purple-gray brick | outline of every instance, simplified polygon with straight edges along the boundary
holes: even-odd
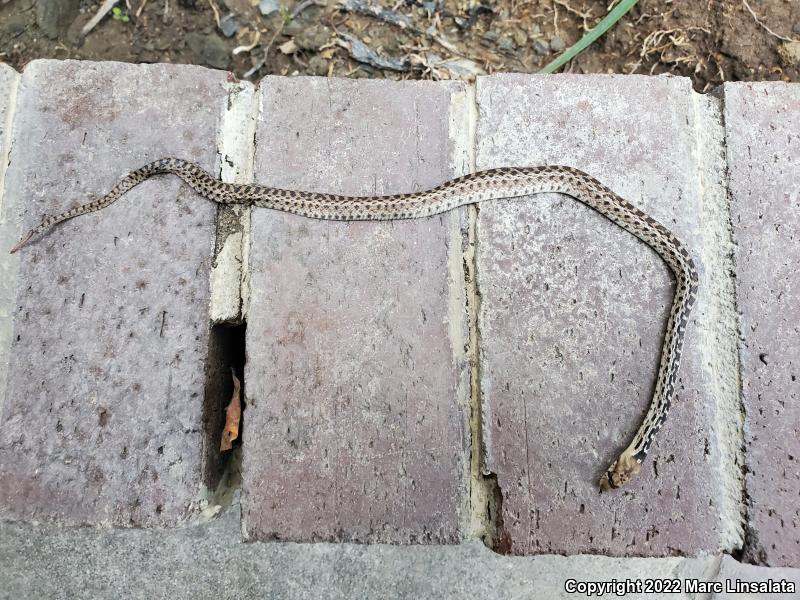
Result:
[[[709,286],[704,287],[689,326],[673,409],[638,477],[618,491],[601,494],[596,484],[601,474],[629,443],[650,402],[660,355],[660,346],[674,286],[669,270],[651,249],[597,213],[570,198],[553,194],[481,206],[479,214],[477,268],[481,307],[479,318],[482,405],[487,470],[496,473],[503,498],[502,515],[510,552],[657,556],[715,551],[722,545],[717,502],[720,486],[714,428],[714,408],[708,390],[696,318],[703,313]],[[689,246],[702,270],[696,119],[690,82],[686,79],[608,76],[587,78],[574,76],[537,77],[511,75],[480,79],[478,85],[477,168],[511,165],[567,164],[584,170],[666,225]]]
[[[266,210],[253,211],[250,258],[252,288],[247,329],[247,405],[245,416],[242,511],[244,533],[249,540],[338,541],[405,543],[456,543],[462,538],[465,519],[469,438],[467,424],[468,370],[462,344],[466,338],[461,249],[461,211],[422,220],[387,222],[323,222]],[[261,83],[261,117],[257,127],[256,182],[287,188],[365,195],[413,191],[438,184],[453,176],[454,149],[448,126],[451,95],[460,85],[268,77]]]
[[[731,216],[736,242],[737,300],[740,313],[742,381],[746,418],[745,437],[747,464],[746,488],[749,499],[748,532],[745,548],[745,559],[772,566],[800,566],[800,279],[797,274],[800,263],[800,85],[772,83],[725,84],[725,116],[731,199]]]
[[[175,523],[193,512],[202,484],[204,373],[209,338],[208,305],[209,268],[214,238],[215,207],[172,176],[147,181],[105,210],[63,224],[18,253],[8,380],[0,425],[0,518],[31,521],[51,520],[66,524],[162,525]],[[11,158],[4,193],[10,215],[21,231],[36,225],[44,213],[57,213],[105,193],[128,171],[160,157],[174,155],[193,160],[210,169],[215,166],[216,131],[225,102],[224,74],[194,67],[171,65],[146,66],[68,61],[35,61],[27,66],[18,89]]]

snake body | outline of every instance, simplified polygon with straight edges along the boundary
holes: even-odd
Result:
[[[658,431],[666,420],[674,394],[688,317],[697,293],[698,273],[687,249],[667,228],[616,194],[597,180],[578,169],[562,166],[515,167],[486,170],[457,178],[426,191],[386,196],[356,197],[280,189],[260,185],[225,183],[213,177],[196,164],[176,158],[163,158],[132,172],[120,181],[103,197],[55,216],[45,216],[39,226],[31,230],[10,251],[15,252],[32,238],[69,219],[100,210],[110,205],[130,189],[154,175],[175,174],[201,195],[219,204],[239,204],[278,210],[316,219],[344,221],[414,219],[442,213],[464,205],[495,199],[517,197],[549,192],[566,194],[589,206],[641,240],[658,253],[676,276],[676,289],[666,328],[654,395],[646,415],[630,444],[601,476],[599,484],[603,490],[618,488],[638,473]]]

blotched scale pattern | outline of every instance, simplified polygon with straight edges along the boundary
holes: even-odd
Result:
[[[653,248],[669,266],[676,278],[676,290],[667,325],[654,395],[644,420],[630,444],[601,478],[600,485],[605,489],[620,487],[637,473],[652,444],[655,435],[666,420],[674,394],[688,316],[697,294],[698,273],[687,249],[668,229],[587,174],[577,169],[564,166],[515,167],[486,170],[454,179],[432,189],[416,193],[385,196],[357,197],[279,189],[259,185],[223,183],[195,164],[178,158],[163,158],[132,172],[103,197],[55,216],[47,216],[13,248],[12,253],[35,236],[66,220],[105,208],[142,181],[159,174],[175,174],[204,197],[221,204],[239,204],[274,209],[316,219],[347,221],[413,219],[439,214],[464,205],[495,199],[518,197],[548,192],[556,192],[569,195],[597,211]]]

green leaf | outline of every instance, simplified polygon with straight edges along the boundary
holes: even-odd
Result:
[[[589,31],[575,44],[566,50],[559,56],[540,70],[539,73],[552,73],[574,58],[600,37],[622,18],[639,0],[623,0],[604,18],[595,27]]]

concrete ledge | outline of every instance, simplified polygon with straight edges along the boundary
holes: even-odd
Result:
[[[576,556],[500,557],[476,541],[456,546],[401,546],[334,544],[241,543],[236,509],[212,523],[169,531],[73,529],[0,524],[0,579],[5,583],[0,594],[6,598],[41,597],[142,598],[152,599],[182,597],[211,598],[232,596],[287,600],[312,599],[379,598],[461,599],[466,598],[575,598],[564,590],[566,580],[593,581],[656,578],[713,580],[717,575],[719,558],[614,559],[606,557]],[[653,598],[653,594],[630,594],[625,599]],[[678,599],[695,597],[684,593],[669,596]]]

